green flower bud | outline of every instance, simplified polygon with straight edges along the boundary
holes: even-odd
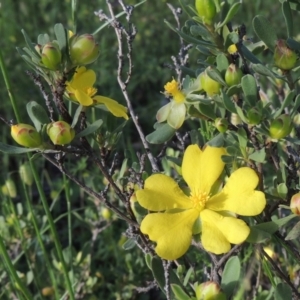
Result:
[[[292,213],[297,214],[295,215],[300,215],[300,193],[296,193],[298,194],[293,195],[291,199],[290,206]]]
[[[8,196],[12,198],[14,198],[18,195],[17,194],[16,186],[13,180],[11,179],[7,179],[5,182],[5,183],[1,188],[3,194]]]
[[[57,43],[53,42],[48,42],[50,43],[45,44],[42,50],[42,52],[41,56],[42,56],[41,60],[44,66],[51,70],[56,70],[58,69],[61,62],[62,56],[61,52]]]
[[[27,163],[23,163],[19,168],[19,172],[21,179],[26,185],[31,186],[33,183],[33,175],[29,164]]]
[[[287,46],[285,41],[283,40],[278,40],[275,47],[274,58],[274,62],[277,67],[283,70],[288,70],[292,69],[295,65],[297,60],[297,56],[295,52],[289,48]]]
[[[247,118],[250,125],[255,125],[259,124],[262,118],[262,114],[261,113],[257,108],[253,107],[254,108],[249,109],[247,113]]]
[[[220,288],[218,284],[212,281],[210,281],[202,283],[195,287],[195,291],[197,300],[213,300],[211,299],[218,300],[226,300],[226,298],[225,294],[220,291]]]
[[[198,13],[199,17],[201,17],[204,23],[211,25],[212,23],[212,21],[215,16],[217,12],[216,7],[214,0],[196,0],[195,2],[195,6]]]
[[[70,42],[70,57],[73,64],[74,65],[85,65],[89,64],[93,62],[98,58],[99,54],[99,46],[96,42],[93,35],[88,34],[84,34],[79,36],[75,35],[71,37]]]
[[[104,220],[108,221],[111,220],[112,216],[112,213],[108,208],[104,207],[103,209],[102,207],[101,214],[104,219]]]
[[[280,139],[285,137],[290,134],[290,133],[292,129],[292,121],[289,115],[287,115],[283,114],[285,115],[281,115],[276,119],[271,121],[271,122],[269,130],[270,136],[274,139]]]
[[[54,122],[47,125],[47,133],[53,144],[58,145],[62,145],[69,144],[73,139],[75,135],[75,130],[67,123],[63,121],[56,121],[58,122]]]
[[[228,121],[226,119],[222,118],[219,118],[215,119],[215,126],[220,133],[223,133],[227,131],[228,127]]]
[[[218,82],[209,77],[206,71],[204,71],[200,76],[200,81],[202,88],[207,94],[208,96],[212,96],[215,94],[219,94],[221,89],[221,84]]]
[[[11,135],[14,140],[20,145],[25,146],[23,147],[35,148],[41,146],[42,142],[41,136],[33,126],[27,124],[23,124],[22,123],[11,126]]]
[[[234,64],[230,64],[226,71],[225,76],[225,81],[229,87],[240,84],[241,80],[243,76],[243,73],[240,68],[239,68]]]

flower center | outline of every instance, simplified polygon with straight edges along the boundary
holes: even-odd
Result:
[[[97,89],[93,87],[88,87],[86,91],[87,95],[91,97],[95,95],[97,93]]]
[[[185,100],[185,96],[178,88],[178,83],[177,81],[173,79],[171,82],[169,82],[164,86],[166,93],[170,94],[173,98],[175,102],[180,103],[184,102]]]
[[[195,191],[191,192],[190,198],[193,204],[193,208],[197,209],[200,213],[205,207],[205,205],[208,200],[210,197],[210,195],[208,193],[199,191]]]

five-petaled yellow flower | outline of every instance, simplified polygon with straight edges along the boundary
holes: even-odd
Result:
[[[94,71],[90,69],[87,69],[83,66],[77,68],[70,82],[66,82],[66,89],[68,94],[71,99],[78,102],[83,106],[88,106],[102,104],[116,117],[122,117],[128,120],[127,108],[120,104],[116,101],[107,97],[96,95],[97,91],[93,86],[96,80],[96,75]]]
[[[220,157],[225,154],[225,149],[207,146],[203,151],[196,145],[191,145],[185,150],[182,166],[182,175],[190,190],[189,196],[184,193],[173,179],[163,174],[155,174],[146,179],[144,188],[136,192],[137,199],[141,206],[151,211],[157,211],[157,213],[150,213],[142,220],[140,229],[143,233],[148,235],[151,240],[157,243],[155,250],[160,257],[169,260],[174,260],[182,256],[188,249],[191,243],[192,235],[197,233],[194,226],[199,217],[201,222],[201,242],[205,250],[217,254],[227,253],[231,248],[231,244],[239,244],[245,241],[251,231],[243,220],[236,218],[236,214],[244,216],[254,216],[261,213],[265,206],[266,202],[264,193],[255,190],[259,180],[255,171],[247,167],[239,168],[231,174],[222,190],[213,195],[213,186],[223,171],[224,164]]]

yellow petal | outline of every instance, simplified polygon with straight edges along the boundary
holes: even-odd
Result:
[[[232,217],[226,217],[219,214],[215,212],[206,209],[201,211],[200,215],[202,226],[202,230],[201,241],[204,249],[215,254],[220,254],[228,252],[231,248],[230,244],[239,244],[245,241],[249,234],[250,230],[246,223],[242,220]]]
[[[254,216],[261,213],[266,205],[266,201],[264,193],[254,190],[259,182],[259,179],[255,171],[248,167],[244,167],[239,169],[232,173],[225,186],[222,191],[218,194],[210,198],[206,204],[206,208],[216,211],[228,210],[236,213],[240,215],[249,216]]]
[[[69,83],[72,87],[76,89],[85,90],[90,87],[94,87],[93,86],[96,80],[96,75],[94,71],[90,69],[86,70],[86,68],[84,67],[79,67],[81,68],[77,68],[73,77],[70,83]]]
[[[92,98],[97,101],[96,102],[100,104],[104,104],[109,111],[115,116],[118,117],[122,117],[128,120],[129,118],[127,114],[127,108],[116,101],[107,97],[97,95]]]
[[[154,211],[162,211],[175,208],[188,209],[192,207],[192,203],[189,198],[183,192],[175,181],[171,178],[165,175],[161,174],[154,174],[147,178],[145,182],[144,189],[136,191],[136,195],[137,199],[141,206],[149,210]]]
[[[77,89],[76,91],[75,89],[75,97],[78,102],[82,105],[85,106],[89,106],[93,104],[93,99],[86,94],[86,93],[81,90]]]
[[[147,215],[143,220],[141,224],[141,231],[149,236],[150,240],[157,242],[155,250],[158,255],[164,259],[169,260],[174,260],[182,256],[188,249],[191,243],[192,235],[192,228],[194,223],[196,219],[199,215],[198,211],[194,209],[190,209],[183,212],[171,214],[167,213],[155,213]]]
[[[161,211],[169,209],[177,208],[188,209],[192,207],[192,203],[190,199],[183,192],[175,181],[171,177],[161,174],[154,174],[146,179],[144,189],[136,191],[136,197],[141,206],[153,211]]]
[[[182,125],[185,119],[186,113],[186,108],[184,103],[176,103],[174,102],[169,113],[167,120],[168,124],[172,127],[176,129],[180,128]]]
[[[200,191],[209,194],[211,188],[221,174],[224,168],[224,164],[222,160],[221,161],[221,156],[225,154],[225,149],[207,146],[203,151],[196,145],[190,145],[186,150],[184,154],[182,166],[182,171],[183,177],[192,191]]]

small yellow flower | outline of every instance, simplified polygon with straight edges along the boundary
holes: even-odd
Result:
[[[167,94],[171,95],[173,99],[176,103],[183,103],[185,100],[185,95],[179,90],[179,86],[178,82],[173,79],[172,81],[167,83],[164,87]]]
[[[182,175],[190,189],[190,196],[186,195],[172,178],[162,174],[155,174],[146,179],[144,189],[136,191],[136,196],[140,205],[151,211],[157,212],[148,214],[143,220],[140,228],[143,233],[148,235],[151,240],[157,243],[155,250],[160,257],[169,260],[174,260],[182,256],[188,249],[191,243],[192,235],[197,233],[193,227],[196,221],[200,218],[201,224],[201,241],[205,250],[216,254],[227,253],[231,248],[231,244],[239,244],[245,241],[251,231],[244,221],[236,218],[235,214],[246,216],[253,216],[261,213],[265,206],[266,202],[264,193],[254,190],[259,180],[256,172],[247,167],[240,168],[231,174],[224,187],[218,194],[212,194],[212,188],[223,171],[224,164],[220,157],[225,154],[225,149],[207,146],[203,151],[196,145],[191,145],[185,150],[182,167]]]
[[[93,86],[96,80],[96,75],[94,71],[90,69],[87,69],[83,66],[77,68],[73,77],[70,81],[66,83],[66,88],[69,98],[79,103],[84,106],[98,105],[103,104],[114,116],[118,117],[122,117],[128,120],[127,108],[120,104],[116,101],[107,97],[96,95],[97,91]]]
[[[229,54],[233,54],[238,52],[237,48],[235,44],[233,44],[229,46],[227,50]]]

